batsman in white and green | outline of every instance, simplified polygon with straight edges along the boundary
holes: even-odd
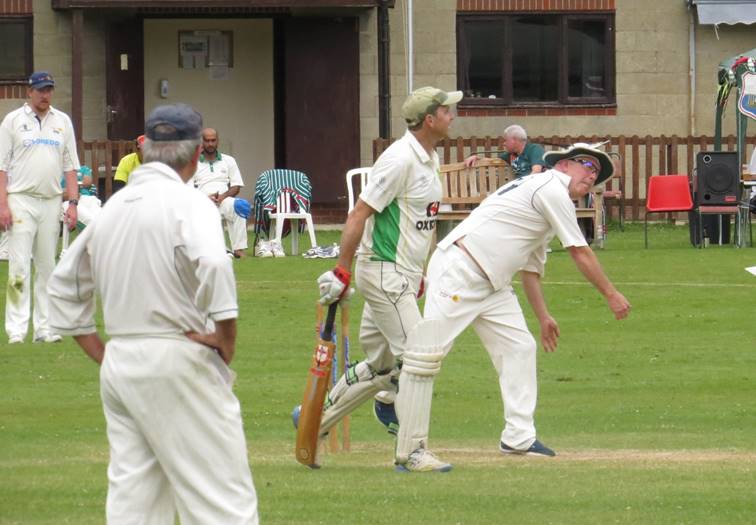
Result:
[[[383,391],[380,401],[393,404],[398,382],[399,365],[408,333],[421,319],[417,298],[436,223],[436,216],[442,191],[439,175],[439,159],[435,151],[429,155],[408,130],[404,136],[393,144],[380,156],[359,198],[376,212],[367,219],[356,257],[355,275],[357,288],[365,300],[359,335],[366,359],[350,366],[329,394],[320,432],[326,432],[342,418],[367,399]]]
[[[355,270],[357,288],[365,300],[359,335],[366,358],[350,366],[328,395],[321,425],[321,435],[325,434],[342,418],[363,402],[376,395],[376,409],[387,410],[395,418],[380,417],[392,433],[398,432],[393,405],[397,390],[400,367],[408,335],[422,318],[417,302],[422,287],[425,264],[433,241],[437,214],[442,192],[439,170],[440,164],[435,148],[436,142],[446,136],[453,117],[450,107],[461,99],[461,92],[448,93],[435,88],[421,88],[411,94],[402,106],[402,114],[409,128],[402,138],[393,143],[377,160],[354,209],[347,220],[343,234],[339,266],[348,271],[354,255],[357,260]],[[335,278],[333,272],[328,272],[319,278],[321,302],[330,303],[340,295],[344,280]]]

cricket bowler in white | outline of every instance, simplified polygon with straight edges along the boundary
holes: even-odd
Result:
[[[528,300],[540,324],[541,342],[546,352],[555,351],[560,329],[547,309],[541,287],[549,241],[556,235],[583,274],[605,298],[616,319],[623,319],[629,314],[630,304],[608,279],[579,229],[573,200],[585,196],[595,184],[600,184],[612,176],[614,167],[608,155],[590,144],[576,144],[566,150],[549,152],[543,158],[549,170],[517,179],[503,186],[487,198],[460,224],[439,243],[428,265],[428,289],[423,320],[410,335],[404,355],[397,405],[401,423],[397,439],[396,462],[399,466],[411,464],[415,455],[427,450],[433,382],[441,367],[441,361],[450,350],[455,339],[468,325],[473,327],[487,350],[497,372],[503,401],[505,426],[501,434],[499,449],[502,453],[554,456],[555,452],[537,440],[534,421],[537,393],[536,362],[537,343],[529,330],[511,283],[514,276],[519,273]]]
[[[447,135],[454,116],[452,106],[461,100],[462,92],[446,92],[433,87],[424,87],[413,92],[403,104],[402,115],[408,126],[407,132],[380,156],[373,167],[367,184],[349,215],[342,235],[338,266],[318,278],[322,304],[329,304],[344,296],[349,288],[353,258],[356,252],[356,283],[365,300],[360,330],[360,341],[367,358],[350,366],[329,393],[321,424],[321,437],[339,421],[363,402],[379,393],[385,394],[375,401],[376,416],[394,434],[398,424],[393,402],[407,335],[422,318],[416,301],[423,293],[424,270],[433,238],[442,190],[439,174],[439,159],[435,149],[436,143]],[[445,468],[429,455],[415,465],[418,469]]]
[[[174,525],[177,513],[181,524],[257,525],[258,521],[257,499],[249,466],[239,401],[232,392],[234,374],[228,366],[235,353],[237,306],[236,288],[231,260],[226,255],[220,217],[214,203],[185,183],[195,171],[200,153],[201,116],[187,105],[157,106],[145,123],[144,163],[130,175],[129,184],[112,196],[64,255],[49,281],[52,325],[62,334],[72,335],[87,354],[100,364],[100,389],[106,421],[110,453],[106,515],[108,524],[135,524]],[[105,328],[110,340],[103,346],[95,325],[96,295],[100,295]]]

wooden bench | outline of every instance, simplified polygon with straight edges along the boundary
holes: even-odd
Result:
[[[475,166],[468,168],[463,162],[441,165],[440,170],[442,182],[442,198],[437,220],[446,220],[461,221],[490,194],[504,184],[512,179],[511,170],[506,162],[498,158],[483,158],[478,160]]]
[[[462,221],[488,196],[501,186],[513,179],[513,175],[508,163],[498,158],[480,158],[474,167],[466,167],[463,162],[440,165],[440,171],[442,186],[442,197],[441,204],[437,217],[439,221]],[[576,207],[576,214],[578,218],[589,218],[593,220],[594,226],[594,242],[599,248],[603,248],[604,237],[603,204],[603,186],[594,188],[594,207]]]

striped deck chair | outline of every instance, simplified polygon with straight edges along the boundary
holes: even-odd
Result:
[[[271,169],[263,172],[259,177],[255,186],[255,193],[253,205],[253,213],[255,220],[255,246],[261,234],[265,239],[271,239],[270,225],[271,221],[269,214],[276,209],[276,201],[280,192],[285,189],[291,195],[294,202],[302,212],[309,212],[312,198],[312,188],[308,177],[300,171],[285,169]],[[304,232],[306,225],[305,221],[299,221],[300,232]],[[282,235],[286,236],[289,232],[289,226],[288,221]]]

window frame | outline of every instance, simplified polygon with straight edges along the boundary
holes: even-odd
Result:
[[[456,20],[457,54],[457,89],[465,92],[469,90],[464,81],[465,62],[469,62],[470,57],[466,48],[467,22],[496,22],[503,23],[505,34],[503,40],[506,46],[502,56],[502,96],[496,99],[464,97],[459,106],[463,108],[533,108],[596,107],[616,106],[615,75],[616,54],[615,29],[615,13],[597,12],[552,11],[536,12],[509,12],[505,13],[482,13],[458,12]],[[559,59],[557,71],[558,78],[557,101],[538,101],[518,102],[513,100],[513,80],[512,61],[513,57],[511,20],[516,17],[535,15],[557,15]],[[605,39],[608,50],[604,55],[604,69],[606,73],[606,87],[608,95],[604,97],[569,97],[568,51],[566,43],[569,22],[574,20],[587,21],[605,21]]]
[[[24,66],[25,70],[22,76],[3,76],[0,72],[0,85],[26,84],[33,71],[34,50],[33,49],[33,16],[27,15],[0,15],[0,29],[3,25],[12,23],[16,24],[21,23],[25,26],[25,41],[27,53],[24,59]]]

